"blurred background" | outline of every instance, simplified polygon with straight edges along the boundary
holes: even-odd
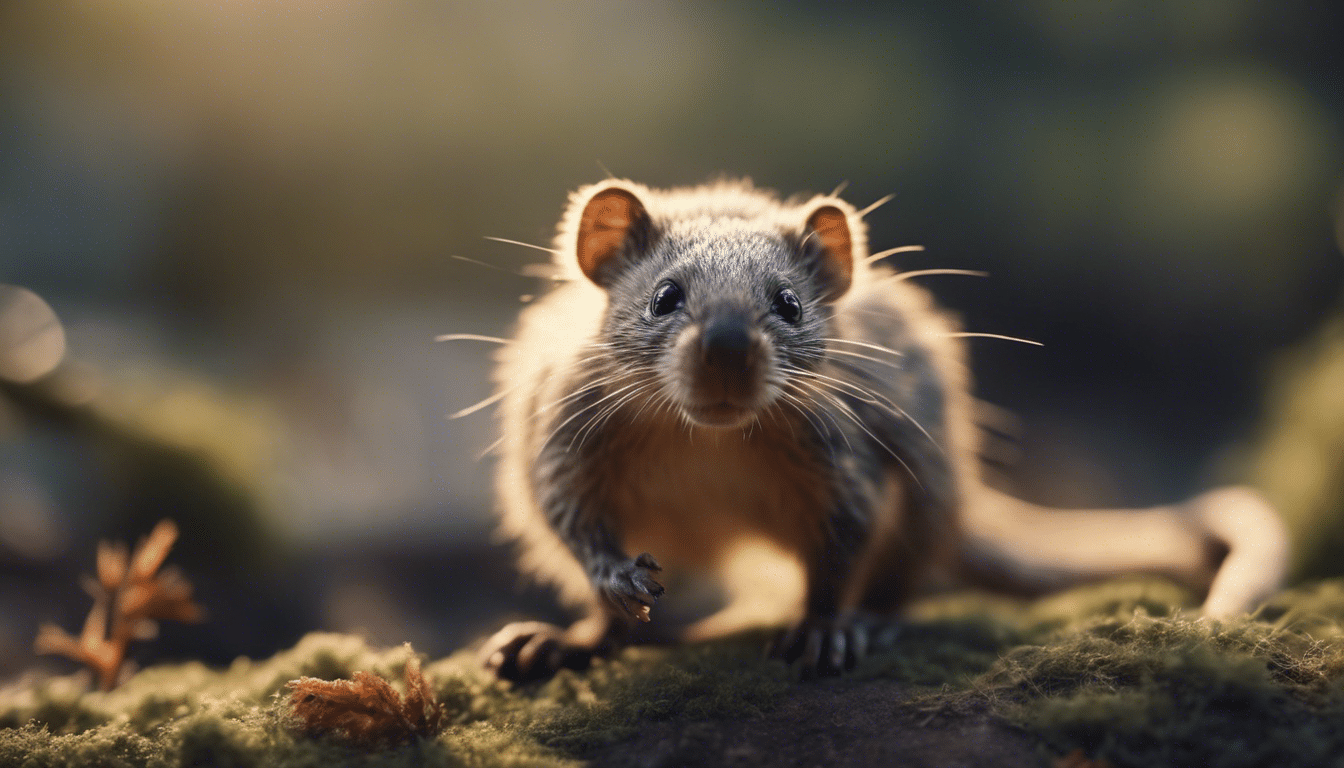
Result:
[[[1338,572],[1344,510],[1344,321],[1341,317],[1344,7],[1298,0],[1028,0],[1016,3],[586,2],[55,0],[0,2],[0,629],[0,679],[36,663],[30,643],[42,620],[76,631],[90,604],[78,587],[99,539],[136,540],[164,516],[183,526],[170,561],[183,566],[212,618],[204,626],[164,626],[159,642],[138,648],[137,659],[264,657],[315,628],[348,630],[441,656],[497,626],[509,615],[554,616],[547,594],[518,589],[506,548],[491,542],[491,415],[445,418],[490,394],[491,343],[432,343],[438,333],[507,335],[521,303],[546,287],[515,272],[546,255],[487,236],[548,245],[568,191],[612,173],[656,186],[696,184],[724,172],[788,194],[836,188],[861,207],[891,192],[895,199],[868,217],[874,250],[919,243],[901,267],[986,269],[990,278],[928,277],[925,283],[974,330],[1031,338],[1045,347],[971,339],[978,395],[1021,417],[1002,474],[1026,498],[1059,505],[1144,505],[1180,499],[1218,481],[1253,480],[1286,510],[1300,539],[1299,578]]]

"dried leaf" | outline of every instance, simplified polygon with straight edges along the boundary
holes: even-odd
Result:
[[[292,724],[308,736],[332,735],[364,748],[373,748],[404,742],[414,737],[431,738],[442,729],[445,709],[436,700],[413,655],[406,663],[405,674],[407,694],[404,699],[386,680],[369,672],[355,672],[352,680],[327,681],[307,676],[287,683],[291,691],[289,703],[293,717]]]
[[[131,565],[131,578],[135,580],[150,580],[161,566],[178,535],[178,529],[171,520],[165,519],[160,521],[146,538],[139,544]]]
[[[99,542],[96,558],[97,579],[88,581],[85,587],[95,599],[78,641],[53,626],[42,626],[34,644],[36,652],[61,654],[86,664],[98,674],[101,687],[106,691],[115,685],[124,665],[127,646],[130,641],[152,636],[156,630],[153,620],[199,621],[203,615],[202,609],[191,600],[192,587],[178,570],[170,568],[158,572],[178,534],[178,528],[170,520],[162,520],[130,555],[123,543]]]

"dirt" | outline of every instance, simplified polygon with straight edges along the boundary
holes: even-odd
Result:
[[[891,681],[839,682],[801,686],[790,692],[779,706],[762,717],[733,721],[650,724],[636,738],[604,748],[591,756],[591,765],[600,768],[668,768],[687,766],[871,768],[877,766],[927,766],[931,768],[967,768],[983,766],[1002,768],[1042,766],[1035,739],[976,707],[961,711],[928,711],[913,704],[902,685]]]

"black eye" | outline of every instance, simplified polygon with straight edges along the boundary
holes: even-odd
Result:
[[[650,302],[650,311],[655,316],[665,316],[681,308],[684,304],[684,293],[678,285],[670,281],[666,281],[659,285],[654,292]]]
[[[801,319],[802,313],[801,303],[795,292],[785,287],[777,293],[772,304],[772,311],[786,322],[792,324],[796,323]]]

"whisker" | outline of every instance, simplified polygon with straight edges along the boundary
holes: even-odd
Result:
[[[779,399],[782,393],[777,386],[771,396],[771,406],[765,409],[765,413],[769,415],[773,423],[777,426],[782,422],[777,408],[774,407],[774,403]],[[783,419],[783,424],[789,429],[791,439],[796,442],[797,436],[792,424],[792,421],[788,419]]]
[[[522,277],[529,277],[529,276],[517,271],[505,268],[501,266],[478,260],[450,253],[449,258],[517,276]]]
[[[1038,341],[1016,337],[999,334],[971,332],[956,332],[943,335],[954,338],[988,338],[1004,340],[1022,343],[1035,346],[1044,347],[1044,343]]]
[[[666,396],[666,392],[659,390],[653,398],[645,398],[644,402],[636,412],[632,416],[632,421],[637,420],[647,407],[660,396]],[[656,415],[657,411],[656,408],[652,415]],[[653,384],[657,384],[660,382],[654,381]]]
[[[830,194],[830,197],[838,197],[850,184],[849,180],[844,180],[837,185]]]
[[[498,392],[466,408],[460,410],[448,416],[448,420],[454,420],[471,414],[500,401],[516,388],[509,388]]]
[[[657,385],[656,381],[645,382],[638,388],[628,393],[609,406],[601,413],[591,419],[580,431],[581,438],[576,449],[581,449],[586,439],[608,421],[623,407],[651,387]],[[570,445],[573,446],[573,438]]]
[[[892,193],[881,198],[858,212],[858,217],[863,218],[873,211],[891,201],[896,195]]]
[[[822,341],[838,343],[846,343],[868,348],[888,353],[900,357],[904,357],[906,353],[896,350],[868,342],[849,339],[825,337]]]
[[[466,333],[454,333],[452,334],[445,334],[435,337],[434,341],[439,342],[465,340],[469,340],[489,342],[501,344],[507,344],[512,343],[510,339]]]
[[[916,474],[904,459],[889,446],[872,432],[853,411],[848,405],[834,396],[820,393],[836,406],[857,426],[875,442],[897,460],[910,476],[912,480],[919,488],[924,489]]]
[[[505,437],[501,436],[488,446],[475,457],[477,462],[481,461],[497,449],[503,444]]]
[[[852,395],[872,405],[886,408],[888,413],[899,418],[904,418],[917,428],[925,438],[941,452],[945,454],[944,449],[920,423],[915,418],[885,395],[865,388],[853,382],[828,376],[815,372],[796,370],[795,374],[805,377],[811,377],[820,384],[831,383],[832,387],[839,385],[848,389],[831,390],[843,394],[847,391]]]
[[[572,392],[549,403],[539,408],[532,414],[532,418],[538,417],[555,407],[577,398],[595,389],[603,388],[610,384],[620,381],[630,375],[650,374],[648,368],[635,368],[627,372],[611,373],[597,378],[576,389]]]
[[[865,360],[899,369],[901,368],[901,364],[889,360],[885,360],[855,352],[847,350],[832,349],[830,354],[847,356]]]
[[[813,419],[814,414],[807,408],[805,404],[798,396],[786,391],[782,391],[780,395],[781,402],[791,407],[799,413],[813,430],[820,436],[824,437],[827,431]]]
[[[825,392],[819,389],[810,382],[798,379],[792,379],[791,384],[800,388],[799,395],[803,394],[802,389],[806,389],[808,403],[816,404],[817,396],[828,399]],[[834,428],[835,433],[839,434],[844,442],[847,450],[853,453],[853,447],[846,432],[828,409],[817,407],[816,412],[829,419]],[[825,437],[827,433],[817,426],[818,435]],[[798,402],[802,402],[801,397]]]
[[[904,280],[912,278],[933,275],[955,275],[985,277],[989,277],[990,273],[986,271],[959,269],[924,269],[897,273],[894,277],[898,280]]]
[[[537,245],[520,241],[504,238],[489,236],[485,236],[484,239],[495,241],[503,243],[512,244],[554,254],[559,254],[558,250]]]
[[[582,415],[586,412],[619,395],[633,387],[638,386],[639,382],[635,382],[607,394],[596,402],[584,406],[571,415],[553,429],[552,431],[542,443],[543,446],[549,444],[552,439],[566,426],[576,418]],[[582,387],[578,392],[585,393],[590,391],[593,387]]]
[[[921,252],[925,250],[925,246],[921,245],[907,245],[888,249],[869,256],[864,259],[864,264],[871,264],[877,261],[895,254],[907,252]]]

